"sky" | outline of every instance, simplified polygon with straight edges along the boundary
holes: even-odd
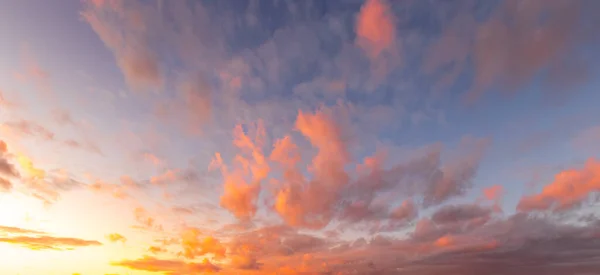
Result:
[[[234,0],[0,0],[0,247],[0,274],[37,275],[336,274],[489,275],[589,275],[600,270],[600,57],[597,50],[600,45],[600,2],[592,0],[330,0],[326,1]]]

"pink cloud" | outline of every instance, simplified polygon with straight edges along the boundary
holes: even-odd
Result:
[[[474,49],[474,58],[476,74],[473,87],[467,94],[467,100],[472,102],[481,96],[486,90],[494,85],[504,86],[504,90],[513,91],[534,77],[544,69],[561,61],[570,54],[574,43],[578,42],[580,38],[576,30],[582,5],[577,2],[554,0],[541,2],[533,1],[523,4],[519,1],[511,0],[503,3],[495,12],[490,20],[478,27]],[[545,19],[543,24],[538,23],[541,17]]]
[[[155,52],[151,49],[148,30],[148,21],[151,17],[143,12],[151,10],[145,9],[136,2],[106,1],[93,1],[81,14],[82,18],[89,24],[94,31],[104,43],[113,53],[127,83],[134,89],[159,88],[163,86],[164,81],[158,57]]]
[[[358,15],[356,25],[357,41],[358,45],[366,51],[370,58],[374,59],[378,58],[380,54],[394,46],[396,38],[395,19],[386,1],[384,0],[368,0],[362,7]]]
[[[542,191],[538,194],[523,197],[516,208],[521,211],[541,211],[546,210],[557,211],[573,209],[582,203],[593,193],[600,191],[600,162],[593,158],[590,158],[581,169],[573,169],[565,170],[555,175],[554,181],[544,187]]]
[[[499,185],[494,185],[484,189],[483,192],[485,198],[491,201],[497,201],[501,198],[503,191],[503,186]]]

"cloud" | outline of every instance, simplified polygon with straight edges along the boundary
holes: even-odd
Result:
[[[222,245],[220,241],[211,236],[207,236],[203,238],[200,237],[201,233],[198,229],[189,229],[183,232],[181,242],[183,249],[183,256],[189,259],[195,259],[196,257],[203,256],[207,254],[211,254],[217,258],[224,258],[225,256],[226,250],[225,246]]]
[[[2,140],[0,140],[0,155],[2,155],[6,153],[7,151],[7,147],[8,149],[6,142]]]
[[[458,155],[433,175],[434,180],[425,192],[424,201],[425,206],[439,204],[454,196],[463,195],[466,190],[472,185],[472,180],[476,173],[480,162],[486,150],[490,143],[489,139],[478,139],[469,137],[465,137],[460,142],[459,147],[462,153]]]
[[[552,222],[546,219],[533,218],[525,215],[516,215],[503,220],[492,223],[480,229],[479,232],[485,233],[487,238],[493,237],[498,241],[485,241],[478,245],[448,250],[441,253],[436,253],[405,263],[397,274],[437,274],[441,272],[445,274],[468,274],[472,273],[493,274],[559,274],[580,272],[584,274],[591,273],[599,267],[596,251],[600,248],[600,243],[593,235],[596,226],[593,222],[583,226],[574,226]],[[461,244],[459,239],[455,239],[454,244]]]
[[[10,191],[13,187],[13,185],[9,180],[2,177],[0,177],[0,192],[6,192]]]
[[[220,154],[218,152],[209,169],[220,168],[224,181],[224,191],[219,204],[240,219],[249,219],[256,213],[257,209],[256,203],[260,190],[261,181],[266,178],[270,170],[262,149],[264,145],[265,131],[261,121],[255,125],[254,133],[256,137],[252,138],[245,134],[241,125],[236,126],[233,133],[234,139],[233,143],[241,152],[234,157],[235,162],[231,169],[224,164]]]
[[[225,271],[229,267],[245,270],[260,270],[260,272],[267,272],[276,266],[276,262],[282,260],[286,263],[294,260],[298,257],[316,251],[322,251],[327,249],[327,240],[308,234],[303,234],[290,227],[282,226],[267,226],[257,229],[239,233],[234,236],[226,245],[228,249],[227,258],[231,260],[228,265],[224,266]]]
[[[392,210],[391,215],[393,219],[410,221],[417,217],[418,213],[418,210],[412,200],[406,200],[399,206]]]
[[[368,0],[361,8],[356,21],[356,26],[357,44],[366,51],[370,58],[374,59],[378,58],[381,53],[396,45],[396,34],[395,19],[390,8],[385,0]]]
[[[151,153],[146,153],[142,154],[143,159],[151,163],[156,166],[158,166],[162,165],[164,161],[162,159]]]
[[[290,138],[284,138],[276,143],[270,158],[280,163],[284,170],[284,179],[279,184],[275,199],[275,209],[288,224],[295,226],[300,226],[317,229],[323,227],[329,223],[333,214],[333,206],[344,187],[349,182],[349,177],[344,169],[345,165],[350,162],[350,156],[338,125],[324,111],[319,111],[313,114],[299,112],[295,126],[300,133],[309,140],[313,147],[319,150],[313,158],[310,167],[313,178],[307,181],[297,169],[296,164],[298,153]]]
[[[114,243],[119,241],[123,243],[125,243],[127,240],[127,238],[126,238],[120,234],[116,233],[112,233],[106,236],[106,237],[109,241]]]
[[[544,187],[542,191],[538,194],[523,197],[516,208],[520,211],[561,211],[573,209],[581,205],[593,193],[600,191],[600,162],[593,158],[590,158],[581,169],[571,169],[562,171],[555,175],[554,181]]]
[[[34,166],[34,165],[31,159],[24,155],[19,155],[17,159],[20,166],[23,172],[25,177],[36,179],[44,179],[46,175],[46,171],[45,171]]]
[[[102,245],[100,242],[92,240],[86,240],[77,238],[57,237],[50,236],[46,233],[38,231],[14,227],[0,226],[0,235],[4,235],[0,238],[0,242],[6,243],[19,246],[33,250],[70,250],[81,247]]]
[[[50,141],[54,140],[55,136],[54,132],[51,131],[45,127],[36,123],[35,122],[21,119],[21,120],[5,122],[2,125],[10,129],[19,133],[19,134],[37,137],[41,138],[45,140]]]
[[[152,272],[160,272],[166,275],[177,275],[218,272],[220,269],[214,265],[207,259],[197,263],[193,262],[187,262],[179,260],[170,260],[160,259],[149,256],[145,256],[135,260],[124,260],[110,263],[113,265],[125,267],[134,270],[138,270]]]
[[[179,85],[182,94],[182,98],[184,103],[183,110],[185,110],[185,117],[188,119],[186,129],[191,133],[197,133],[201,131],[198,129],[210,120],[212,104],[211,99],[212,88],[205,79],[201,76],[195,76]]]
[[[513,0],[503,2],[495,11],[489,20],[478,27],[473,51],[474,65],[476,74],[473,85],[466,98],[471,101],[475,100],[486,90],[495,85],[503,86],[503,90],[513,91],[522,86],[546,69],[554,69],[565,65],[561,62],[572,59],[574,47],[583,42],[582,37],[587,35],[578,30],[581,26],[580,15],[584,5],[579,2],[557,0],[545,1],[532,1],[522,4],[518,1]],[[564,75],[570,72],[561,70]],[[542,17],[544,22],[539,24]]]
[[[21,173],[20,180],[24,193],[40,200],[46,205],[50,205],[57,201],[60,197],[61,193],[76,189],[82,187],[82,183],[74,179],[65,170],[53,170],[47,171],[39,168],[34,165],[31,159],[24,155],[17,155],[17,161],[19,164]]]
[[[492,210],[478,205],[472,204],[463,204],[459,205],[451,205],[445,206],[439,209],[433,213],[431,217],[432,221],[439,225],[453,223],[459,223],[473,220],[477,219],[481,219],[485,220],[489,219],[491,214],[492,214]]]
[[[74,238],[61,238],[46,236],[36,237],[32,237],[20,236],[18,237],[0,238],[0,242],[2,242],[20,246],[34,250],[43,250],[47,249],[56,250],[70,250],[78,247],[93,246],[101,245],[101,243],[97,241],[92,241]]]
[[[4,92],[1,88],[0,90],[0,105],[1,107],[10,108],[15,106],[15,103],[8,100],[4,94]]]
[[[53,118],[58,124],[63,125],[69,125],[76,126],[80,125],[76,122],[68,111],[64,109],[56,109],[52,111],[52,116]]]
[[[15,227],[5,226],[0,226],[0,232],[4,233],[15,234],[33,234],[42,235],[46,234],[46,233],[39,231],[32,230]]]
[[[145,229],[156,229],[160,231],[162,231],[162,225],[158,224],[155,219],[145,208],[141,207],[136,207],[134,210],[134,215],[136,222],[137,222]]]
[[[485,198],[491,201],[496,201],[500,199],[502,195],[503,191],[503,186],[499,185],[494,185],[484,189],[483,192]]]
[[[163,252],[167,252],[165,251],[167,250],[161,247],[155,246],[150,246],[147,251],[153,254],[158,254]]]
[[[149,30],[159,30],[154,29],[149,18],[160,18],[158,14],[145,14],[145,12],[155,11],[151,9],[144,9],[143,4],[136,2],[107,1],[112,4],[88,4],[84,11],[81,12],[82,19],[90,25],[92,29],[109,49],[113,52],[118,65],[122,72],[127,83],[134,89],[159,88],[163,86],[165,81],[160,63],[157,55],[150,45],[152,39]]]
[[[9,177],[14,177],[18,178],[20,175],[19,173],[12,163],[8,162],[8,160],[4,155],[0,154],[0,175],[3,175]]]
[[[38,87],[45,95],[49,95],[52,91],[50,80],[50,74],[43,68],[39,65],[38,61],[31,52],[30,48],[28,44],[23,44],[20,49],[21,55],[21,70],[15,73],[15,78],[19,80],[28,82],[30,81]]]

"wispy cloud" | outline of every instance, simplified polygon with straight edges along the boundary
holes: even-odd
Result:
[[[81,247],[103,245],[97,241],[66,237],[57,237],[51,236],[46,233],[38,231],[25,229],[14,227],[0,226],[0,232],[3,236],[0,237],[0,242],[19,246],[33,250],[70,250]]]

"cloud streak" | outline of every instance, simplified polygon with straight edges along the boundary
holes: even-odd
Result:
[[[78,248],[90,246],[99,246],[103,244],[94,240],[89,240],[67,237],[57,237],[51,236],[46,233],[38,231],[6,226],[0,226],[0,234],[4,235],[0,237],[0,242],[22,247],[33,250],[72,250]]]

